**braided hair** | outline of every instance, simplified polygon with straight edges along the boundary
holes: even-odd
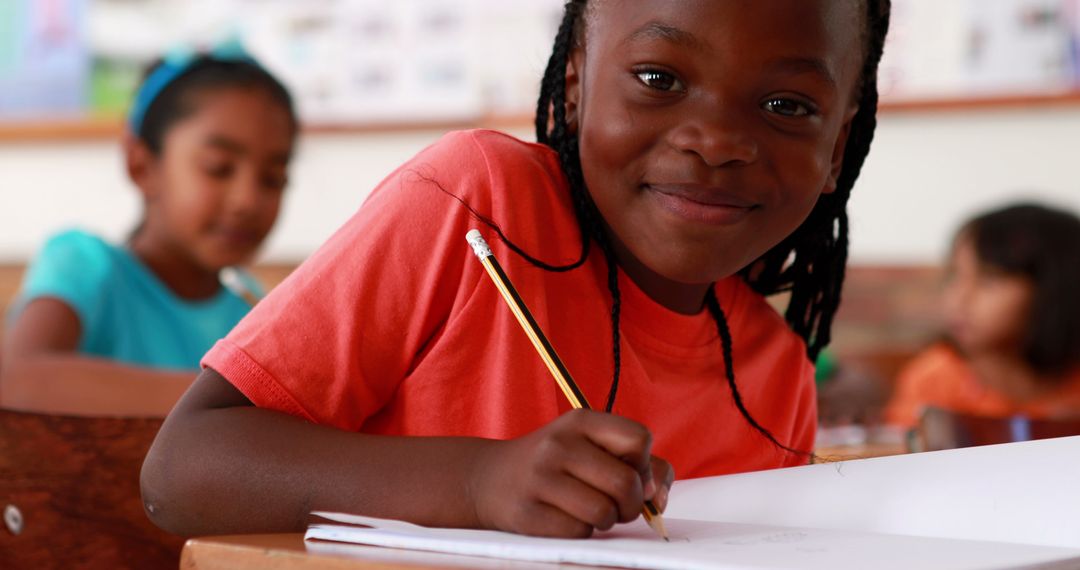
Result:
[[[762,295],[791,292],[785,318],[792,330],[806,341],[809,358],[813,359],[829,341],[831,324],[839,303],[847,256],[848,236],[847,201],[867,155],[874,135],[878,100],[877,71],[888,28],[891,0],[865,0],[867,28],[864,33],[865,57],[858,89],[859,108],[852,121],[836,191],[821,197],[809,216],[797,230],[740,273],[751,288]],[[605,408],[609,413],[613,409],[621,370],[620,333],[621,294],[619,289],[617,263],[613,248],[586,186],[580,160],[578,140],[566,117],[566,70],[570,57],[581,38],[587,0],[568,0],[542,82],[535,123],[537,140],[556,151],[569,185],[573,204],[582,237],[581,256],[576,262],[563,266],[552,266],[535,259],[500,236],[513,250],[534,265],[553,271],[568,271],[584,264],[594,240],[603,254],[607,267],[607,284],[612,297],[610,317],[613,339],[613,377]],[[725,314],[711,287],[704,302],[716,323],[722,347],[726,378],[736,407],[753,428],[782,450],[805,456],[811,454],[785,446],[766,428],[756,421],[744,404],[736,383],[732,354],[733,342]]]

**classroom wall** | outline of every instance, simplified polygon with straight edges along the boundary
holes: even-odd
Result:
[[[1080,105],[1030,107],[1030,109],[896,112],[882,114],[876,144],[851,201],[853,262],[883,264],[927,264],[939,261],[954,227],[975,211],[1018,197],[1040,198],[1080,211]],[[134,226],[140,210],[137,194],[126,181],[117,144],[109,140],[0,143],[0,263],[24,263],[52,230],[77,224],[119,240]],[[303,136],[282,216],[264,252],[263,262],[290,263],[303,259],[358,207],[372,187],[395,167],[440,136],[436,130],[389,133],[315,134]],[[529,130],[523,126],[514,132],[527,138]]]
[[[853,261],[868,263],[938,263],[944,255],[955,228],[974,213],[1018,199],[1036,199],[1080,212],[1080,105],[1067,105],[1050,105],[1027,108],[882,114],[875,144],[850,202]]]

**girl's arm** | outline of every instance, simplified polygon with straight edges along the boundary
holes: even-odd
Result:
[[[164,371],[121,364],[105,359],[82,356],[76,352],[82,327],[76,314],[65,302],[50,298],[41,298],[30,302],[22,312],[7,336],[0,365],[0,407],[42,413],[76,415],[99,415],[164,417],[195,378],[197,371]]]
[[[650,435],[642,425],[613,415],[582,411],[571,412],[531,434],[508,442],[473,438],[398,437],[357,434],[315,424],[278,412],[255,407],[219,373],[207,368],[169,415],[148,455],[142,471],[143,500],[150,518],[162,528],[183,535],[303,531],[308,513],[314,510],[343,511],[378,517],[401,519],[428,526],[494,528],[533,535],[580,536],[638,517],[644,498],[653,498],[663,509],[673,474],[667,462],[650,456]]]

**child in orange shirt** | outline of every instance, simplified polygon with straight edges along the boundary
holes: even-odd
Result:
[[[816,424],[811,358],[827,343],[847,257],[846,203],[873,137],[877,100],[876,71],[888,25],[889,2],[874,0],[569,1],[542,86],[536,123],[539,145],[485,130],[449,134],[391,175],[346,225],[204,358],[204,373],[167,420],[143,469],[143,497],[153,520],[175,533],[194,534],[302,529],[310,509],[349,511],[429,525],[493,528],[534,535],[583,536],[638,517],[644,498],[662,508],[672,479],[805,464]],[[587,397],[600,411],[572,411],[463,239],[473,226],[485,231],[497,257]],[[793,292],[785,323],[762,296],[786,290]]]
[[[968,414],[1003,417],[1020,414],[1035,418],[1055,418],[1080,416],[1080,219],[1070,213],[1037,205],[1021,204],[982,214],[964,225],[955,239],[949,261],[943,301],[950,339],[930,348],[900,372],[896,392],[887,409],[887,420],[898,425],[915,426],[922,407],[931,406]]]

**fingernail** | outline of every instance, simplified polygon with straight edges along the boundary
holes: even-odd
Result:
[[[654,501],[654,504],[661,512],[665,510],[667,505],[669,495],[669,491],[668,487],[664,486],[657,491],[657,495]]]
[[[648,500],[652,499],[655,495],[657,491],[657,487],[655,481],[651,478],[649,478],[644,488],[644,499]]]

